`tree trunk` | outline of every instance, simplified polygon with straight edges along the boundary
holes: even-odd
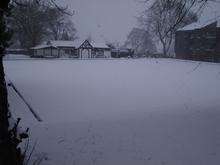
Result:
[[[0,164],[3,165],[22,165],[22,162],[20,150],[15,147],[17,147],[15,143],[11,138],[11,135],[9,131],[9,120],[8,122],[9,114],[8,103],[7,94],[7,90],[4,75],[3,61],[2,58],[3,58],[1,55],[0,60]]]
[[[2,0],[0,4],[0,34],[1,38],[0,39],[0,165],[22,165],[23,160],[22,155],[19,148],[16,147],[19,143],[15,137],[14,139],[11,132],[9,129],[9,111],[7,93],[7,89],[6,85],[5,78],[3,63],[3,56],[5,48],[7,44],[6,44],[8,40],[4,18],[4,13],[8,8],[9,0]]]
[[[167,57],[167,53],[166,44],[167,43],[161,42],[162,43],[163,51],[163,56],[166,57]]]

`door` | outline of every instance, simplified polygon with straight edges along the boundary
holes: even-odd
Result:
[[[81,52],[81,57],[84,58],[90,58],[91,56],[91,50],[89,49],[82,49]]]

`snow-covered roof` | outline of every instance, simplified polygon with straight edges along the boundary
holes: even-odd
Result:
[[[112,49],[112,52],[125,52],[126,53],[131,51],[131,49],[127,48],[115,48],[117,49]]]
[[[77,48],[81,46],[80,45],[86,40],[81,40],[69,41],[65,41],[59,40],[57,41],[50,41],[51,45],[55,46],[56,47],[73,47]],[[90,43],[93,47],[102,48],[110,48],[104,43],[106,42],[101,42],[91,41]]]
[[[47,45],[43,44],[44,45],[38,45],[34,47],[30,48],[31,49],[40,49],[53,47],[54,48],[58,48],[56,47],[51,45]]]
[[[17,48],[7,48],[6,51],[25,51],[25,49]]]
[[[61,47],[73,47],[71,48],[77,47],[77,42],[73,41],[56,40],[55,40],[52,40],[44,42],[41,44],[31,48],[32,49],[40,49],[52,47],[56,48]]]
[[[66,47],[79,48],[84,41],[84,40],[67,41],[61,40],[52,40],[50,41],[44,42],[43,44],[39,45],[36,46],[31,48],[32,49],[40,49],[52,47],[56,48],[61,47]],[[99,42],[91,41],[90,43],[93,47],[98,48],[110,48],[103,42]]]
[[[188,25],[178,30],[179,31],[184,31],[191,30],[200,29],[204,27],[213,23],[217,22],[217,27],[220,27],[220,17],[218,17],[213,19],[207,20],[205,20],[201,19],[194,23]]]
[[[103,42],[99,42],[91,41],[90,44],[95,48],[110,48]]]
[[[76,41],[71,41],[57,40],[54,40],[47,42],[53,46],[58,47],[76,47],[75,42]]]

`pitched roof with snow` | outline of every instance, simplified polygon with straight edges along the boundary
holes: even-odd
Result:
[[[110,47],[108,46],[103,42],[97,42],[91,41],[90,44],[95,48],[106,48],[106,49]]]
[[[53,40],[51,41],[50,41],[47,43],[53,45],[51,46],[60,47],[76,47],[75,42],[76,41],[71,41],[57,40]]]
[[[178,31],[184,31],[191,30],[200,29],[209,25],[216,22],[217,23],[217,27],[220,27],[220,16],[218,17],[213,19],[207,20],[203,20],[201,19],[194,23],[188,25],[184,27],[179,29]]]
[[[74,41],[70,41],[56,40],[52,40],[50,41],[44,42],[41,44],[31,48],[32,49],[42,49],[51,47],[55,48],[62,47],[75,47],[75,45]]]
[[[77,48],[81,46],[81,44],[86,40],[83,40],[79,41],[81,40],[69,41],[63,41],[59,40],[57,41],[50,41],[51,45],[55,46],[56,47],[73,47]],[[89,43],[95,48],[110,48],[104,43],[106,42],[102,42],[90,41]]]
[[[44,43],[31,48],[32,49],[40,49],[52,47],[56,48],[63,47],[79,48],[83,43],[85,41],[79,40],[72,41],[56,40],[52,40],[50,41],[44,42]],[[90,44],[95,48],[110,48],[103,42],[97,42],[91,41]]]
[[[42,44],[44,45],[38,45],[34,47],[29,48],[34,50],[35,49],[41,49],[53,47],[51,48],[57,48],[57,47],[50,45]]]

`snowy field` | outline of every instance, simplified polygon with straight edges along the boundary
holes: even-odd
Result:
[[[192,62],[164,59],[149,59],[133,60],[128,60],[22,60],[4,61],[7,77],[13,82],[43,120],[43,122],[38,122],[14,92],[9,87],[9,97],[11,110],[15,116],[22,118],[22,125],[31,127],[31,142],[38,141],[33,159],[44,157],[43,165],[219,165],[220,159],[220,64]]]

